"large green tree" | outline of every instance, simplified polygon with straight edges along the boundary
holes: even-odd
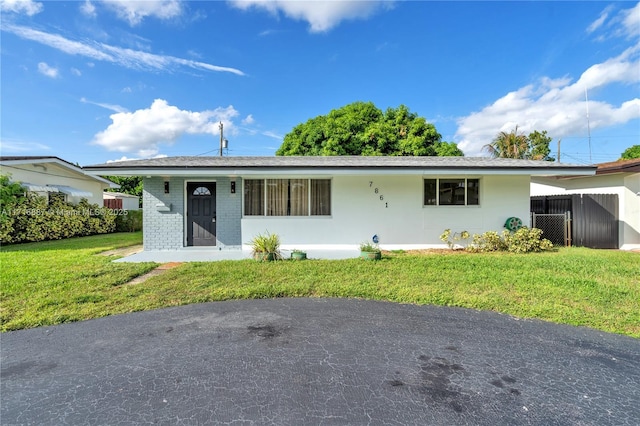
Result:
[[[518,132],[517,125],[514,130],[507,132],[503,131],[497,134],[490,144],[485,145],[484,148],[493,158],[503,158],[526,159],[550,161],[556,160],[549,155],[550,151],[549,145],[552,140],[547,134],[547,130],[540,132],[536,130],[527,135]]]
[[[636,159],[640,158],[640,145],[633,145],[625,150],[621,155],[621,159],[625,160],[626,159]]]
[[[280,148],[276,151],[276,155],[315,155],[319,156],[342,155],[367,155],[412,156],[462,156],[463,154],[454,143],[443,142],[434,125],[412,112],[403,104],[396,108],[388,108],[384,113],[371,102],[355,102],[331,111],[330,114],[318,116],[298,125],[286,135]]]

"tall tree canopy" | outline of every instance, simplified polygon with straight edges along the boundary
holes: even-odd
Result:
[[[621,155],[621,159],[636,159],[640,158],[640,145],[633,145],[625,150]]]
[[[328,115],[318,116],[298,125],[286,135],[280,148],[276,151],[276,155],[314,155],[318,156],[349,155],[430,156],[462,156],[463,154],[454,143],[443,142],[434,125],[412,112],[403,104],[396,108],[388,108],[384,113],[371,102],[356,102],[331,111]]]
[[[510,132],[501,132],[495,137],[491,143],[484,146],[484,148],[492,157],[522,159],[526,159],[550,161],[555,161],[555,158],[549,156],[550,152],[549,144],[553,139],[547,135],[547,131],[540,132],[536,130],[527,135],[518,132],[518,126]]]

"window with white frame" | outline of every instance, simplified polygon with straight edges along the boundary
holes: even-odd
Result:
[[[302,179],[244,179],[244,216],[326,216],[331,215],[331,179]]]
[[[424,179],[424,192],[423,205],[428,206],[479,205],[479,195],[480,179],[454,178],[437,178],[435,179]]]

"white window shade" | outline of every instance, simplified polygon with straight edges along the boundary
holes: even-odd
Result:
[[[92,197],[94,193],[87,191],[68,186],[60,185],[51,185],[51,187],[57,188],[59,191],[70,196],[77,197]]]
[[[34,184],[26,182],[20,182],[21,186],[27,189],[27,191],[34,192],[59,192],[59,190],[56,186],[42,185]]]

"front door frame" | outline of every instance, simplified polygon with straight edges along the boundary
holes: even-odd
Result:
[[[188,200],[189,196],[187,188],[189,184],[198,183],[216,183],[216,207],[218,200],[218,187],[216,179],[196,179],[188,180],[184,179],[183,192],[184,195],[183,200],[183,210],[184,214],[183,229],[183,247],[197,247],[202,248],[209,247],[213,248],[217,247],[218,241],[217,235],[218,233],[219,225],[220,224],[216,223],[216,245],[212,246],[188,246],[187,237],[188,239],[188,219],[187,215],[188,207]]]

